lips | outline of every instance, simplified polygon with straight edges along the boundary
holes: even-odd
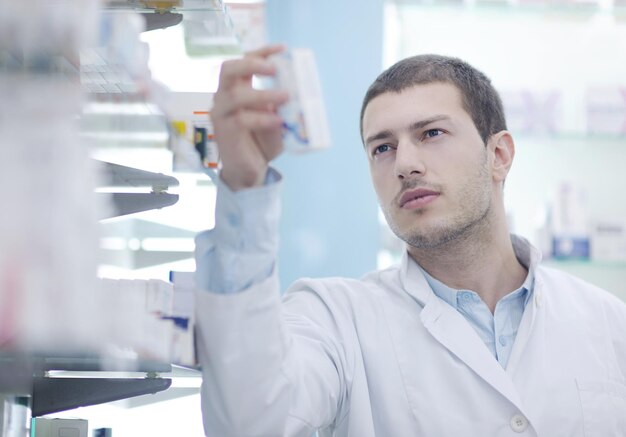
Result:
[[[406,208],[421,207],[435,199],[440,193],[429,189],[419,188],[420,189],[409,190],[405,192],[400,198],[399,203],[401,208]]]

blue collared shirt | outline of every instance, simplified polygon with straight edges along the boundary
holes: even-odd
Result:
[[[214,293],[225,294],[240,292],[253,284],[259,283],[270,276],[273,270],[278,250],[278,231],[280,212],[280,197],[281,175],[271,167],[267,173],[264,185],[235,192],[230,190],[213,170],[206,171],[218,188],[217,193],[215,216],[215,228],[196,235],[196,272],[195,279],[197,287]]]
[[[447,286],[430,275],[424,270],[420,268],[433,291],[436,295],[458,311],[468,322],[477,333],[486,346],[502,367],[506,368],[518,330],[525,307],[531,296],[533,287],[533,272],[530,270],[522,286],[518,289],[501,298],[497,303],[493,315],[485,303],[476,292],[469,290],[457,290]]]

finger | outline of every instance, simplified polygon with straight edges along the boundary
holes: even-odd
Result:
[[[271,111],[275,108],[285,103],[289,98],[289,94],[283,90],[260,90],[244,87],[238,87],[228,93],[222,92],[215,95],[215,104],[212,111],[213,115],[219,117],[226,116],[240,109],[244,109],[267,110]]]
[[[275,67],[271,62],[259,57],[247,57],[241,59],[225,61],[222,65],[220,71],[218,90],[231,87],[242,79],[249,79],[254,75],[263,75],[270,76],[275,74]]]
[[[251,51],[245,53],[244,57],[261,57],[265,58],[274,54],[282,52],[286,50],[286,46],[281,44],[273,44],[275,45],[270,45]]]
[[[238,130],[243,131],[265,130],[282,129],[283,120],[280,116],[274,113],[265,111],[244,110],[240,110],[233,115],[230,120],[233,125],[231,127]]]
[[[260,130],[254,133],[257,143],[261,145],[260,150],[267,162],[271,161],[279,155],[284,149],[284,144],[282,140],[282,128],[280,129],[264,130]]]

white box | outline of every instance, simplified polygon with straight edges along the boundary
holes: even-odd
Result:
[[[88,421],[81,419],[70,419],[44,418],[38,417],[31,420],[31,436],[36,437],[87,437],[88,433]]]
[[[276,67],[275,88],[287,91],[290,99],[278,109],[278,113],[283,119],[283,138],[285,150],[300,152],[329,147],[331,143],[330,133],[323,100],[322,91],[314,54],[310,49],[298,48],[275,55],[270,58]]]
[[[591,259],[595,261],[622,262],[626,262],[626,223],[618,220],[610,221],[597,222],[592,226],[591,239]]]

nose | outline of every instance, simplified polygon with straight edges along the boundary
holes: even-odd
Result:
[[[425,173],[426,169],[423,157],[418,145],[408,141],[398,144],[396,151],[395,164],[395,173],[399,179],[412,178],[410,177],[423,176]]]

